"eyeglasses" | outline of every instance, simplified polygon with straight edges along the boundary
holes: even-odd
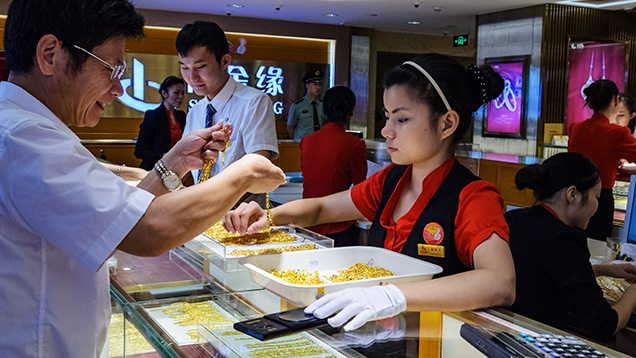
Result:
[[[121,65],[113,66],[89,51],[77,45],[72,45],[77,49],[81,50],[92,57],[111,70],[110,80],[112,81],[116,79],[120,80],[127,68],[127,64],[125,62]]]

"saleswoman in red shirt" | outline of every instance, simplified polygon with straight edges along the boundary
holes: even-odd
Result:
[[[341,86],[336,86],[329,89],[324,95],[322,108],[324,113],[324,124],[321,129],[303,138],[300,144],[303,181],[303,198],[311,198],[322,197],[349,189],[352,184],[357,184],[366,179],[367,171],[366,146],[365,142],[346,132],[356,103],[356,97],[349,87]],[[311,227],[309,229],[332,238],[336,246],[346,246],[355,245],[356,239],[355,220],[335,223],[329,223]]]
[[[601,79],[596,81],[584,90],[584,94],[587,96],[585,102],[594,112],[593,116],[585,121],[573,124],[570,128],[570,135],[568,151],[582,154],[590,158],[600,170],[601,176],[601,192],[596,213],[592,216],[586,229],[588,237],[604,241],[611,235],[612,231],[614,208],[614,200],[612,191],[621,159],[625,159],[630,162],[636,162],[636,139],[631,134],[629,128],[610,123],[610,119],[615,116],[619,103],[619,89],[613,81]]]
[[[294,201],[272,209],[273,223],[280,225],[292,223],[302,226],[311,226],[322,223],[365,218],[374,221],[368,237],[370,245],[378,246],[441,265],[445,271],[433,280],[412,283],[347,289],[326,295],[304,310],[318,317],[326,317],[343,309],[328,321],[332,326],[339,326],[356,316],[343,327],[347,331],[358,328],[367,321],[393,316],[407,309],[413,311],[457,311],[512,304],[514,300],[515,279],[513,262],[508,243],[508,229],[503,216],[502,199],[494,185],[477,177],[455,160],[454,153],[455,144],[470,127],[472,113],[501,93],[504,84],[502,78],[488,66],[466,68],[451,58],[436,53],[417,57],[390,70],[384,81],[384,105],[387,121],[381,132],[386,139],[386,146],[393,163],[352,189],[325,197]],[[267,227],[266,212],[251,202],[226,215],[225,225],[231,231],[250,233]]]

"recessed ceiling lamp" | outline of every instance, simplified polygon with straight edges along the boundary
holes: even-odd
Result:
[[[236,4],[227,4],[227,7],[233,8],[235,9],[242,8],[245,6],[242,4],[234,3]]]
[[[335,13],[325,13],[327,14],[323,14],[323,16],[330,17],[338,17],[339,15]]]
[[[408,21],[407,23],[410,25],[419,25],[422,23],[419,21]]]

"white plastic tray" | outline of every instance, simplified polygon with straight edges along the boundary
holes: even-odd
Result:
[[[305,306],[315,301],[315,296],[320,293],[326,294],[350,287],[364,287],[427,280],[442,272],[442,267],[398,253],[378,247],[361,247],[357,246],[297,252],[291,252],[262,256],[254,256],[241,259],[254,281],[261,286],[297,306]],[[321,276],[330,276],[355,264],[361,263],[384,268],[394,272],[396,276],[314,285],[302,285],[290,283],[272,275],[269,271],[274,270],[281,271],[293,269],[304,269],[310,272],[318,271]]]

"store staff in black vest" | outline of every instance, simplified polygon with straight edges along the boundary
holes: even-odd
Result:
[[[603,296],[603,292],[594,276],[608,276],[636,281],[636,268],[629,263],[613,265],[591,265],[585,229],[597,208],[601,189],[601,178],[599,170],[590,159],[578,153],[558,153],[539,164],[524,167],[518,171],[515,180],[518,189],[531,188],[537,201],[535,206],[511,211],[505,214],[510,230],[510,245],[514,260],[517,280],[516,300],[510,309],[517,313],[557,328],[576,332],[597,340],[606,341],[625,326],[636,308],[636,285],[631,285],[618,302],[611,306]]]
[[[302,81],[305,85],[307,91],[305,96],[294,101],[289,111],[287,126],[287,131],[290,138],[299,141],[304,137],[317,131],[321,128],[322,122],[322,102],[319,97],[322,91],[323,73],[321,70],[312,70],[303,77]]]
[[[455,160],[454,153],[455,145],[470,126],[472,113],[502,92],[503,79],[488,66],[471,66],[467,69],[457,62],[443,55],[427,53],[390,70],[384,81],[384,105],[387,121],[381,133],[386,139],[386,146],[393,163],[383,170],[347,191],[320,198],[297,200],[275,208],[271,211],[274,224],[283,225],[292,223],[302,226],[366,218],[373,221],[369,237],[370,244],[439,264],[444,270],[440,277],[415,283],[347,289],[327,295],[310,305],[305,311],[319,317],[326,317],[342,309],[337,315],[329,319],[331,326],[340,326],[355,316],[343,329],[354,330],[367,321],[395,315],[404,310],[421,311],[445,310],[456,311],[511,304],[514,300],[515,279],[512,258],[507,241],[508,229],[502,214],[502,199],[494,185],[477,177]],[[230,230],[248,234],[266,227],[266,212],[251,202],[226,215],[225,225]]]

